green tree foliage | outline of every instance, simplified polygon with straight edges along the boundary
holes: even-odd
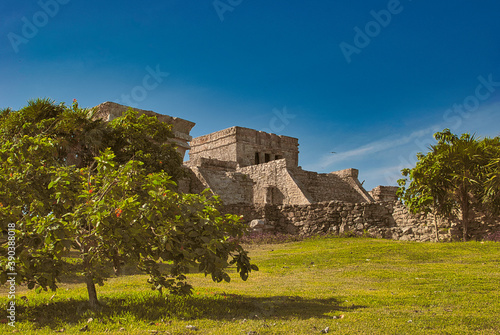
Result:
[[[488,146],[493,158],[489,163],[486,168],[486,186],[483,201],[487,207],[491,209],[494,215],[500,214],[500,146],[496,143],[494,138],[492,141],[492,145]]]
[[[68,256],[70,252],[78,254],[77,270],[85,277],[91,306],[98,306],[95,284],[102,285],[108,273],[103,269],[111,263],[117,272],[123,263],[131,262],[150,275],[149,281],[153,289],[179,294],[188,294],[192,291],[184,275],[195,268],[218,282],[231,280],[225,269],[234,264],[242,279],[246,280],[250,271],[259,269],[250,263],[247,253],[238,242],[246,228],[237,215],[220,215],[218,198],[207,194],[183,194],[178,192],[172,175],[181,176],[181,158],[167,141],[171,135],[169,126],[159,122],[153,117],[139,116],[131,112],[108,123],[92,119],[92,111],[80,109],[75,101],[71,108],[46,100],[29,101],[28,106],[18,111],[4,110],[0,113],[0,238],[0,283],[6,283],[8,273],[15,272],[17,283],[26,283],[30,289],[56,289],[61,276],[68,270],[75,267]],[[15,230],[15,239],[8,239],[8,230]],[[15,247],[15,256],[9,259],[9,247]]]
[[[415,167],[402,170],[404,178],[399,180],[398,195],[412,213],[433,213],[440,216],[453,219],[459,217],[462,224],[463,240],[467,240],[468,235],[467,230],[470,222],[474,220],[476,212],[498,213],[499,207],[499,185],[498,180],[499,176],[500,142],[500,137],[479,139],[472,135],[466,134],[459,136],[452,134],[448,128],[435,134],[436,144],[431,146],[429,152],[425,155],[420,152],[417,156],[418,160]]]

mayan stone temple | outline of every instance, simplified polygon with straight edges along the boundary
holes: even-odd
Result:
[[[379,186],[368,192],[363,188],[358,179],[358,170],[353,168],[327,173],[319,173],[303,170],[299,165],[299,142],[297,138],[273,134],[237,126],[195,138],[189,135],[195,123],[180,118],[132,108],[139,113],[157,117],[161,121],[171,124],[174,136],[171,140],[183,158],[188,150],[190,159],[183,164],[188,176],[179,182],[179,190],[186,193],[199,193],[208,188],[222,199],[225,212],[242,215],[254,230],[297,234],[336,233],[369,234],[373,236],[401,240],[431,241],[436,239],[434,215],[411,215],[397,199],[396,194],[397,187]],[[121,115],[130,107],[111,102],[105,102],[95,107],[95,117],[108,121]],[[461,235],[458,223],[440,220],[438,224],[444,239],[452,239]],[[481,237],[490,230],[499,228],[499,222],[495,220],[470,228],[471,236]]]

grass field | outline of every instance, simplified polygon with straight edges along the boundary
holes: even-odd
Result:
[[[199,274],[188,275],[196,289],[191,297],[159,297],[158,293],[150,290],[145,276],[136,274],[109,279],[103,287],[98,287],[98,292],[103,308],[96,313],[87,309],[85,286],[80,283],[63,283],[59,291],[37,294],[17,287],[17,321],[14,329],[6,324],[0,324],[0,333],[16,332],[26,334],[82,333],[79,329],[87,329],[92,333],[145,334],[319,334],[328,327],[328,333],[337,334],[500,334],[500,242],[435,243],[415,243],[363,238],[317,238],[300,242],[248,246],[252,259],[260,268],[260,272],[252,272],[248,281],[243,283],[234,272],[231,283],[217,284]],[[1,292],[2,320],[6,312],[7,293],[5,287]]]

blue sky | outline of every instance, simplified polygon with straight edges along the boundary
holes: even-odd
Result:
[[[30,98],[45,97],[70,103],[75,97],[83,107],[91,107],[105,101],[115,101],[197,122],[191,135],[198,136],[233,126],[242,126],[299,138],[300,164],[304,169],[320,172],[327,172],[353,167],[360,170],[359,178],[367,189],[380,185],[395,185],[401,168],[415,164],[415,154],[433,143],[432,133],[449,127],[455,133],[469,132],[491,137],[500,135],[500,19],[500,3],[496,0],[473,1],[387,0],[380,1],[216,0],[107,1],[57,0],[22,1],[3,0],[0,4],[0,107],[22,108]]]

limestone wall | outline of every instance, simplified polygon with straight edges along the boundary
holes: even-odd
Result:
[[[297,166],[298,162],[298,139],[290,137],[277,135],[242,127],[233,127],[192,139],[191,143],[190,160],[195,160],[200,157],[237,162],[240,167],[244,167],[268,162],[280,159],[285,159],[290,166]]]
[[[224,210],[231,213],[243,215],[246,222],[256,219],[265,219],[270,230],[274,232],[308,235],[323,233],[345,234],[352,233],[357,235],[368,234],[375,237],[406,241],[436,241],[436,237],[434,225],[434,220],[433,216],[415,215],[409,214],[401,203],[394,202],[382,203],[362,203],[354,204],[335,201],[304,205],[227,206]],[[500,231],[500,219],[496,218],[487,220],[479,218],[469,229],[470,240],[481,240],[491,232]],[[462,236],[461,228],[458,222],[451,222],[443,220],[438,220],[438,227],[440,240],[460,240]]]
[[[230,161],[237,162],[237,149],[236,132],[234,127],[213,133],[195,138],[190,142],[191,148],[189,154],[191,162],[201,158],[215,159],[223,161]]]
[[[373,202],[373,200],[369,194],[363,189],[358,180],[358,170],[354,169],[350,169],[324,174],[306,171],[299,168],[297,169],[291,169],[292,176],[298,180],[300,185],[310,194],[312,202],[320,202],[336,200],[353,203],[369,202]]]
[[[376,202],[385,202],[396,201],[397,197],[396,192],[398,188],[397,186],[378,186],[368,192],[371,196]]]
[[[218,160],[195,156],[195,159],[184,163],[192,172],[189,178],[196,179],[191,182],[183,182],[185,192],[197,193],[206,188],[211,188],[214,193],[220,195],[226,205],[239,204],[244,204],[302,205],[325,201],[336,200],[353,203],[362,202],[374,202],[369,194],[362,188],[357,178],[357,170],[351,169],[340,171],[336,173],[322,174],[305,171],[299,168],[290,167],[285,159],[280,159],[261,164],[241,167],[235,162]]]
[[[411,214],[401,202],[389,202],[384,204],[391,209],[393,217],[397,225],[406,229],[405,234],[410,239],[414,239],[416,235],[422,235],[421,231],[422,227],[431,227],[434,235],[436,224],[441,239],[450,240],[461,240],[463,236],[461,223],[459,217],[450,220],[431,214]],[[476,213],[474,221],[470,222],[467,230],[468,234],[471,239],[481,239],[491,233],[496,231],[500,231],[500,218],[496,217],[487,216],[481,213]],[[436,240],[433,235],[430,240]]]
[[[212,192],[220,196],[224,204],[249,204],[253,203],[253,186],[254,182],[247,176],[235,170],[236,163],[222,161],[203,159],[198,160],[199,165],[190,166],[190,178],[188,193],[199,193],[206,188],[210,188]],[[187,184],[184,180],[183,185]],[[230,165],[233,165],[232,170]],[[185,191],[186,187],[182,190]]]
[[[298,166],[298,139],[290,137],[268,133],[247,128],[239,127],[234,127],[236,130],[236,137],[239,143],[238,150],[238,164],[242,167],[266,163],[274,160],[285,159],[285,160],[289,166]]]
[[[238,171],[246,175],[255,182],[253,189],[253,200],[255,204],[308,204],[312,202],[309,195],[304,192],[290,173],[285,159],[281,159],[262,164],[250,166],[238,169]]]

